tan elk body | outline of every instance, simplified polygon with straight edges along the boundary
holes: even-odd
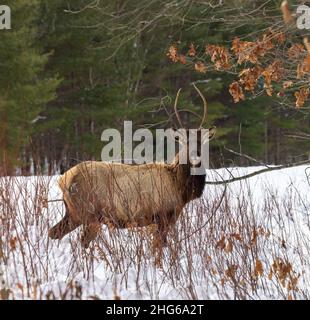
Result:
[[[53,239],[60,239],[80,225],[85,226],[81,241],[83,246],[87,248],[90,242],[96,238],[102,223],[111,225],[116,228],[125,228],[131,226],[143,227],[153,224],[157,226],[156,238],[159,243],[164,244],[170,226],[175,223],[185,205],[190,201],[202,195],[205,183],[205,175],[191,175],[191,169],[194,165],[189,161],[185,164],[181,164],[179,160],[181,155],[177,154],[172,164],[154,163],[139,165],[132,165],[91,161],[83,162],[68,170],[59,180],[59,185],[63,193],[63,197],[66,208],[65,217],[49,231],[49,236]],[[209,130],[207,137],[198,136],[199,144],[203,143],[203,140],[212,138],[215,132],[215,128]],[[206,102],[199,90],[195,87],[203,99],[206,114]],[[179,91],[175,103],[175,110],[180,122],[176,107]],[[182,151],[188,153],[187,145]]]

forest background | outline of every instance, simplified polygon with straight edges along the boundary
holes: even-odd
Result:
[[[208,122],[206,126],[217,125],[217,137],[211,144],[210,161],[212,167],[252,165],[251,157],[264,164],[280,164],[310,159],[310,124],[308,96],[309,77],[302,80],[298,70],[301,61],[309,57],[305,40],[308,31],[296,28],[295,14],[297,6],[305,2],[290,0],[288,18],[280,8],[282,1],[204,0],[103,0],[66,0],[31,0],[27,1],[9,0],[8,4],[12,11],[12,30],[0,30],[0,174],[29,174],[62,172],[78,161],[99,159],[103,143],[100,138],[102,131],[108,128],[123,129],[123,120],[133,120],[135,128],[167,128],[173,125],[173,105],[176,93],[181,87],[180,107],[190,111],[181,113],[183,122],[189,127],[194,127],[200,122],[196,114],[202,114],[201,100],[191,84],[196,84],[208,99]],[[252,61],[250,56],[240,61],[241,50],[236,49],[236,38],[246,47],[248,43],[263,43],[273,33],[273,45],[262,54],[258,53],[260,61]],[[242,83],[242,71],[259,66],[262,70],[254,80],[255,90],[239,91],[238,83]],[[283,73],[279,83],[274,71],[266,73],[277,60],[282,60]],[[292,48],[300,50],[295,54],[285,55]],[[274,83],[271,93],[268,75]],[[306,65],[303,71],[303,78],[309,71]],[[237,153],[250,156],[241,158]],[[220,64],[227,58],[227,65]]]

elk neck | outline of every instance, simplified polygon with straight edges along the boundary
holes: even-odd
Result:
[[[186,203],[202,196],[205,185],[206,174],[200,175],[191,175],[191,165],[189,162],[185,164],[179,164],[179,155],[177,155],[173,164],[176,180],[178,186],[178,190],[180,190],[182,195],[182,200]]]

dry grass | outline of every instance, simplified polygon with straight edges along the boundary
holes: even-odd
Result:
[[[156,265],[152,249],[152,241],[149,228],[123,230],[113,229],[103,226],[101,234],[88,250],[82,249],[78,240],[79,229],[60,241],[50,241],[47,236],[48,229],[63,215],[63,203],[46,203],[48,197],[57,197],[56,178],[40,177],[25,178],[17,177],[0,178],[0,298],[5,299],[93,299],[101,298],[140,299],[178,298],[199,299],[310,299],[310,278],[309,265],[310,245],[309,218],[310,204],[307,194],[309,187],[304,180],[302,193],[297,181],[291,181],[280,190],[264,183],[239,182],[227,187],[206,186],[205,197],[189,204],[168,238],[168,247],[164,249],[161,268]]]

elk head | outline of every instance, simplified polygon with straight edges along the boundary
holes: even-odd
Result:
[[[216,127],[214,126],[206,130],[203,126],[207,119],[207,113],[208,111],[207,102],[205,98],[199,89],[198,89],[194,83],[194,87],[203,101],[203,110],[204,110],[202,119],[199,125],[196,129],[185,129],[178,111],[178,101],[181,89],[178,90],[175,101],[174,106],[174,111],[177,118],[179,124],[182,129],[177,131],[177,135],[175,135],[176,140],[180,143],[181,149],[178,156],[180,162],[184,159],[189,162],[191,168],[200,168],[205,169],[204,163],[202,160],[204,155],[204,152],[208,152],[208,142],[215,137]]]

